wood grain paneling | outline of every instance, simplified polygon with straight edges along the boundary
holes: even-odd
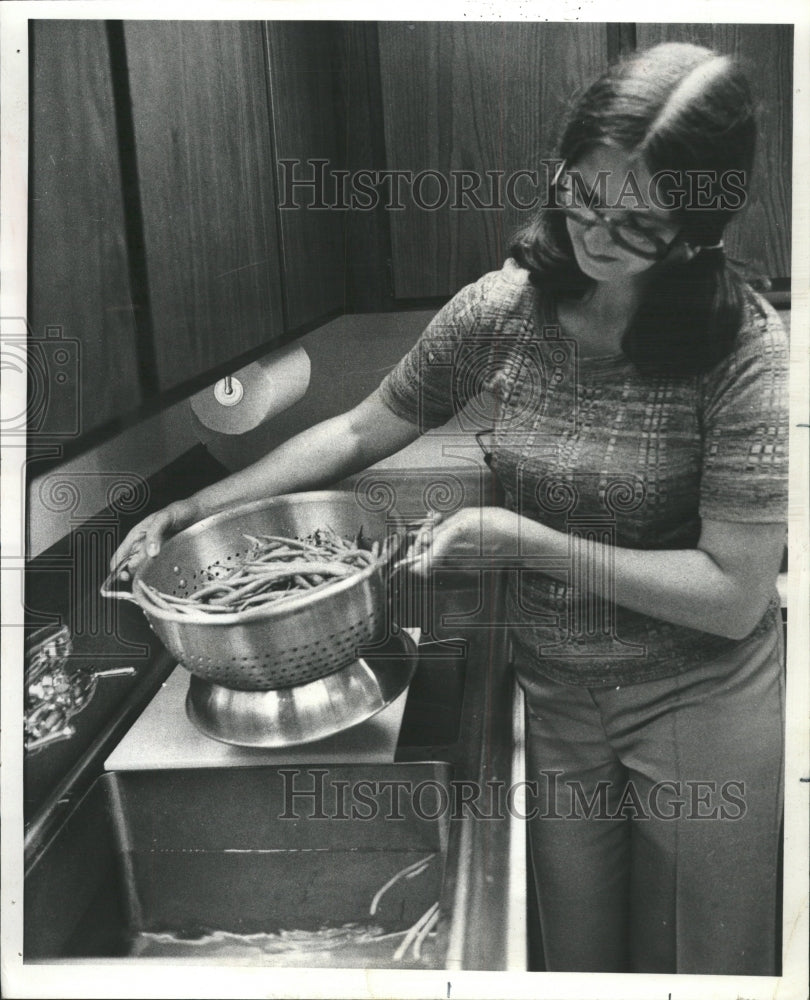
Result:
[[[373,22],[343,22],[338,26],[339,94],[338,115],[341,123],[340,156],[346,169],[355,177],[360,170],[383,171],[386,161],[377,25]],[[351,313],[385,311],[394,307],[390,265],[390,230],[388,214],[380,203],[372,210],[347,212],[345,223],[344,243],[345,251],[346,282],[344,299],[347,311]]]
[[[29,246],[29,321],[36,338],[44,337],[46,327],[59,327],[69,344],[64,359],[53,342],[47,347],[48,403],[41,432],[81,435],[138,406],[140,401],[117,142],[109,58],[104,21],[32,21]]]
[[[759,110],[759,137],[756,163],[748,203],[743,215],[729,227],[727,243],[729,254],[746,262],[753,270],[772,278],[784,278],[790,276],[793,25],[721,24],[638,24],[637,29],[637,47],[642,48],[665,41],[684,41],[706,46],[738,57],[747,73]]]
[[[126,22],[125,35],[149,285],[161,391],[173,387],[267,342],[268,346],[283,333],[269,105],[262,24],[258,22]]]
[[[272,114],[276,161],[293,160],[299,164],[278,169],[279,203],[293,206],[279,211],[286,304],[286,328],[292,329],[314,321],[344,307],[344,246],[345,212],[329,207],[314,207],[317,194],[305,186],[296,188],[286,184],[289,178],[305,180],[323,176],[325,190],[320,199],[322,205],[335,205],[336,197],[331,173],[342,166],[339,148],[341,136],[336,112],[339,87],[337,58],[338,24],[329,22],[278,22],[267,22],[267,55],[271,84]],[[310,165],[310,160],[326,160],[323,168]]]
[[[506,178],[520,170],[539,170],[541,158],[552,154],[564,111],[573,94],[607,66],[607,39],[604,25],[551,23],[396,23],[379,24],[380,52],[388,168],[415,172],[429,168],[449,176],[451,171],[502,171]],[[513,207],[422,210],[407,199],[405,211],[390,211],[396,295],[400,297],[447,296],[488,270],[502,266],[513,229],[527,222],[532,213]],[[515,193],[524,202],[539,192],[530,182],[522,181]],[[478,194],[483,204],[494,202],[485,176]],[[425,185],[424,196],[438,200],[438,185]]]

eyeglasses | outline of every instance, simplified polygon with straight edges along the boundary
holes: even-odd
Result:
[[[561,164],[552,182],[558,196],[557,205],[567,217],[588,228],[599,225],[607,230],[613,242],[625,250],[643,259],[655,261],[662,259],[668,253],[677,236],[677,232],[663,235],[641,224],[631,215],[625,215],[618,219],[609,217],[604,210],[600,210],[575,203],[575,192],[570,177],[564,173],[565,165]]]

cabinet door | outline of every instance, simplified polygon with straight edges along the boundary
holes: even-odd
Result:
[[[285,325],[289,331],[307,325],[341,309],[344,304],[345,264],[344,235],[346,212],[335,209],[334,171],[342,165],[341,134],[338,112],[339,85],[337,59],[339,25],[328,22],[282,22],[267,23],[267,59],[270,76],[274,146],[278,168],[279,212],[286,310]]]
[[[282,335],[282,313],[269,104],[262,23],[256,22],[132,22],[124,25],[145,253],[160,390],[170,389]]]
[[[746,262],[753,270],[771,278],[787,278],[790,274],[791,215],[791,167],[793,32],[792,25],[722,24],[638,24],[637,29],[637,47],[643,48],[665,41],[683,41],[706,46],[740,58],[747,75],[760,110],[757,156],[748,204],[741,218],[729,227],[727,242],[729,254]]]
[[[552,155],[568,98],[607,66],[607,35],[605,25],[550,23],[397,23],[379,24],[380,56],[388,169],[412,171],[432,170],[449,178],[450,191],[445,204],[431,210],[417,207],[409,197],[403,197],[404,210],[390,211],[395,292],[398,297],[415,298],[452,295],[462,285],[503,264],[514,229],[529,222],[533,212],[516,206],[544,193],[540,159]],[[477,194],[480,207],[470,207],[472,198],[455,198],[454,187],[474,183],[460,178],[459,170],[482,176]],[[426,206],[441,202],[440,181],[426,179],[418,195]],[[510,199],[504,185],[520,171],[538,171],[539,186],[525,176],[516,181]],[[486,172],[501,172],[503,191],[494,191],[495,177]]]
[[[33,400],[44,404],[37,430],[45,434],[81,435],[140,405],[135,329],[130,288],[110,61],[104,21],[31,21],[31,86],[29,252],[29,323],[36,339],[43,338],[40,367],[32,357]]]

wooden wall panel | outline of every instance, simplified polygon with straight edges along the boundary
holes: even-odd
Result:
[[[340,156],[346,169],[355,177],[360,170],[378,171],[385,168],[386,160],[377,25],[373,22],[341,22],[338,27],[339,93],[338,115],[341,123],[341,143]],[[372,210],[351,211],[346,214],[344,236],[346,279],[344,302],[349,313],[386,311],[395,307],[391,277],[389,212],[380,204]]]
[[[755,169],[748,204],[741,218],[729,227],[727,245],[729,254],[746,262],[756,271],[770,278],[785,278],[790,276],[791,203],[793,30],[791,25],[743,24],[637,24],[637,46],[642,48],[665,41],[684,41],[706,46],[738,57],[747,73],[759,110],[760,131]]]
[[[31,37],[31,90],[29,248],[29,322],[37,339],[44,336],[46,326],[61,327],[64,339],[78,342],[77,370],[73,344],[68,347],[70,358],[52,368],[56,346],[48,346],[50,386],[42,433],[85,433],[140,405],[135,341],[109,56],[104,21],[34,20]],[[59,374],[66,375],[67,382],[55,382]]]
[[[507,176],[517,171],[539,169],[541,157],[551,156],[569,97],[607,66],[607,42],[605,25],[525,22],[459,23],[396,23],[379,24],[380,55],[388,168],[417,171],[500,170]],[[398,297],[448,296],[489,269],[500,267],[508,251],[511,232],[533,214],[516,208],[425,211],[407,201],[405,211],[390,211],[395,289]],[[523,182],[516,192],[526,202],[537,191]],[[438,199],[438,188],[425,186],[426,197]],[[493,201],[481,188],[483,203]]]
[[[273,164],[263,31],[261,22],[132,22],[124,24],[149,286],[161,391],[176,386],[264,343],[270,344],[283,333]]]
[[[337,51],[339,24],[331,22],[277,22],[267,23],[267,57],[271,82],[272,114],[276,163],[283,159],[300,161],[298,166],[278,168],[280,202],[295,205],[279,212],[286,304],[286,327],[291,330],[344,308],[344,232],[347,213],[333,208],[310,208],[317,195],[307,188],[289,188],[284,178],[314,178],[321,169],[307,164],[308,160],[318,159],[327,161],[323,169],[326,190],[321,200],[324,205],[335,205],[331,173],[342,166],[340,151],[341,131],[336,112],[339,87]]]

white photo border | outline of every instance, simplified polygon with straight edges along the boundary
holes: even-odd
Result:
[[[810,770],[810,670],[808,506],[808,357],[810,353],[810,187],[805,180],[810,174],[810,9],[802,1],[762,3],[751,0],[684,0],[671,22],[790,23],[794,25],[794,76],[791,388],[787,721],[785,863],[783,914],[783,974],[780,978],[508,973],[285,970],[241,966],[199,967],[190,962],[123,964],[116,960],[22,965],[23,848],[22,781],[23,628],[22,621],[25,498],[22,486],[25,449],[3,440],[2,469],[2,599],[2,782],[1,983],[3,995],[11,998],[86,997],[453,997],[568,998],[694,1000],[797,1000],[808,995],[808,802]],[[409,3],[405,5],[347,0],[329,5],[304,0],[203,0],[191,9],[172,0],[158,3],[114,0],[37,2],[22,0],[0,8],[0,98],[2,102],[2,170],[0,174],[0,319],[27,315],[27,270],[28,19],[119,19],[480,20],[546,20],[579,22],[651,22],[649,3],[600,0],[563,0],[552,7],[529,7],[521,2]],[[4,370],[0,412],[4,424],[25,408],[25,378]]]

